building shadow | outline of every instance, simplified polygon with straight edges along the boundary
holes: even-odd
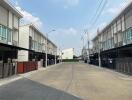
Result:
[[[24,78],[19,80],[18,80],[14,82],[0,87],[0,100],[82,100],[82,99],[72,95],[60,90],[44,85],[41,84],[31,80]]]

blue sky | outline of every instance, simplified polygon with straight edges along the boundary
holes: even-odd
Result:
[[[75,48],[77,54],[79,55],[80,51],[81,51],[82,45],[81,37],[84,36],[85,40],[85,44],[86,42],[86,35],[84,34],[84,30],[87,29],[88,29],[90,38],[91,40],[96,34],[97,27],[101,29],[109,23],[125,6],[132,1],[132,0],[106,0],[107,2],[107,4],[101,15],[95,25],[92,25],[92,27],[89,27],[91,26],[91,22],[93,21],[95,17],[93,17],[98,7],[101,0],[10,0],[15,7],[24,15],[23,21],[20,23],[28,23],[32,22],[33,23],[38,27],[39,27],[42,32],[44,33],[48,32],[53,29],[57,30],[56,31],[49,34],[49,38],[54,42],[56,43],[58,47],[62,49],[67,48]]]

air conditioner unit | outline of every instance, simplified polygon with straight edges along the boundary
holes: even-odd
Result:
[[[8,42],[8,45],[12,45],[12,42]]]

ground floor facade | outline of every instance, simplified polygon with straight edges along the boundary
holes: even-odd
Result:
[[[20,49],[14,46],[11,46],[10,44],[10,46],[5,44],[1,44],[0,47],[0,78],[3,78],[11,76],[15,74],[16,74],[17,63],[18,49]]]
[[[18,61],[21,61],[19,62],[24,61],[38,61],[39,66],[44,67],[45,67],[46,57],[46,53],[36,52],[31,50],[27,51],[25,50],[22,50],[18,51]],[[56,59],[55,55],[47,54],[47,64],[50,65],[57,63],[54,61],[57,61],[57,57]]]
[[[39,66],[40,67],[45,67],[46,58],[46,54],[44,53],[37,52],[33,51],[18,47],[11,45],[0,43],[0,78],[5,78],[11,76],[15,74],[19,74],[17,73],[21,70],[25,70],[25,72],[31,71],[33,70],[37,70]],[[48,65],[52,65],[56,63],[54,62],[58,60],[57,59],[55,56],[56,55],[52,55],[48,54],[47,57],[47,63]],[[56,59],[55,61],[55,57]]]
[[[104,51],[103,50],[100,54],[101,60],[101,66],[104,67],[105,67],[116,70],[117,71],[122,72],[127,74],[131,74],[132,76],[132,51],[131,53],[132,49],[132,44],[131,44],[124,46],[108,50]],[[99,65],[99,54],[97,53],[93,54],[90,56],[90,63],[95,65]]]

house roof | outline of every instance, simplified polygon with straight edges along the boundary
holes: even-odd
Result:
[[[0,0],[0,5],[3,5],[1,6],[9,10],[13,13],[20,18],[24,17],[23,16],[11,3],[7,0]]]

